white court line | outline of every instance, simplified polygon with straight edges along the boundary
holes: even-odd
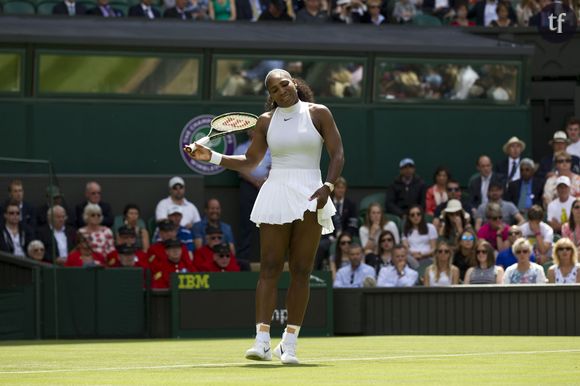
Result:
[[[301,361],[302,364],[353,361],[384,361],[402,359],[431,359],[455,357],[484,356],[507,355],[529,355],[542,354],[565,353],[580,353],[580,349],[564,349],[560,350],[532,351],[510,351],[500,352],[470,353],[442,354],[404,355],[396,356],[368,357],[346,358],[328,358],[310,359]],[[5,374],[31,374],[54,373],[79,372],[104,371],[154,370],[182,368],[217,368],[248,365],[254,363],[269,363],[267,362],[245,361],[243,362],[220,363],[200,364],[185,364],[167,365],[149,366],[127,367],[82,368],[66,369],[28,370],[0,371],[0,375]]]

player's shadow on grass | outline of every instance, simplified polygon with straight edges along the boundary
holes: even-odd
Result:
[[[329,366],[324,364],[319,364],[307,363],[296,365],[285,365],[281,363],[279,364],[274,364],[254,363],[250,363],[252,364],[247,364],[239,366],[237,367],[246,368],[260,368],[258,369],[267,368],[278,368],[282,367],[289,368],[307,368],[324,367]]]

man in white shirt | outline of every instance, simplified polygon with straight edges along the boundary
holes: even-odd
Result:
[[[71,226],[66,226],[67,215],[66,210],[61,205],[56,205],[46,211],[47,224],[39,228],[37,237],[42,241],[46,249],[45,257],[44,258],[46,262],[55,263],[61,265],[65,263],[69,253],[75,246],[76,231]]]
[[[350,264],[343,267],[338,270],[336,276],[333,286],[335,288],[362,288],[365,282],[374,281],[376,284],[375,277],[376,273],[373,267],[362,262],[363,258],[363,251],[361,246],[356,243],[352,243],[349,249],[349,256]]]
[[[560,176],[557,180],[557,192],[558,198],[555,199],[548,204],[547,215],[548,224],[553,228],[555,232],[560,233],[562,224],[568,221],[570,214],[572,204],[576,198],[570,195],[570,179],[566,176]]]
[[[180,224],[186,228],[191,229],[194,223],[198,222],[201,220],[199,212],[193,203],[189,202],[185,197],[185,183],[182,177],[176,176],[170,179],[169,184],[169,196],[159,202],[156,208],[156,221],[159,222],[160,220],[167,219],[167,215],[169,208],[175,205],[179,206],[182,211],[182,218]]]
[[[384,267],[379,271],[377,283],[377,287],[410,287],[414,286],[418,278],[418,272],[410,268],[407,264],[407,249],[402,245],[398,245],[393,248],[392,255],[392,264]]]
[[[580,118],[572,117],[568,119],[566,127],[566,132],[571,143],[567,146],[567,152],[575,156],[580,158]]]
[[[540,205],[533,205],[528,212],[528,221],[521,225],[520,227],[523,237],[527,239],[531,244],[533,249],[533,253],[536,257],[538,263],[543,264],[551,258],[552,254],[552,245],[554,233],[553,229],[543,221],[544,217],[544,211]]]

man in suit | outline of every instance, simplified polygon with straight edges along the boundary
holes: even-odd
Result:
[[[534,205],[542,206],[542,198],[544,183],[543,179],[535,176],[536,165],[535,165],[534,161],[528,158],[524,158],[519,162],[520,176],[522,177],[514,181],[510,182],[504,196],[504,199],[513,203],[517,206],[521,213],[525,214]]]
[[[568,144],[569,146],[570,141],[564,131],[556,131],[549,143],[553,150],[552,154],[546,156],[541,159],[539,168],[536,175],[541,178],[547,179],[555,174],[556,170],[555,158],[555,154],[562,151],[566,151]],[[576,174],[580,174],[580,159],[572,154],[572,160],[571,171]]]
[[[67,216],[66,211],[61,205],[56,205],[47,210],[46,216],[48,223],[40,228],[37,233],[37,238],[41,240],[45,245],[46,251],[44,258],[46,262],[64,265],[68,255],[74,248],[76,244],[76,230],[72,227],[66,225]]]
[[[28,245],[33,239],[34,234],[24,223],[20,221],[20,211],[18,203],[13,201],[7,204],[4,209],[4,224],[0,229],[0,250],[11,254],[17,256],[25,257],[27,251]]]
[[[267,2],[263,0],[236,0],[236,20],[240,20],[257,21],[262,12],[268,8]]]
[[[497,20],[498,18],[496,11],[498,3],[503,0],[478,0],[476,4],[472,6],[467,15],[468,19],[475,19],[476,24],[479,26],[489,26],[493,20]],[[517,23],[517,16],[513,8],[509,2],[505,2],[508,7],[508,17],[513,23]]]
[[[106,203],[101,200],[101,187],[96,181],[91,181],[86,184],[85,193],[86,200],[75,207],[76,221],[76,227],[81,229],[85,224],[83,217],[84,208],[88,203],[97,204],[101,209],[103,217],[101,225],[109,227],[113,225],[114,218],[110,204]]]
[[[481,155],[478,159],[476,166],[479,174],[469,182],[468,189],[470,200],[470,204],[473,209],[478,208],[482,203],[486,203],[488,199],[488,191],[490,182],[503,182],[503,176],[497,173],[493,173],[493,169],[491,159],[485,155]],[[471,214],[475,216],[475,213]]]
[[[124,16],[122,11],[118,9],[114,8],[109,4],[109,0],[98,0],[97,6],[88,10],[87,13],[89,15],[98,16],[107,18],[116,17],[122,17]]]
[[[175,6],[170,8],[166,9],[163,15],[164,18],[171,18],[185,20],[192,20],[193,16],[191,12],[186,9],[189,0],[175,0]]]
[[[56,4],[53,8],[52,13],[55,15],[69,15],[67,16],[86,15],[86,9],[83,5],[78,3],[74,0],[66,0]]]
[[[522,140],[514,136],[509,139],[503,146],[503,150],[507,157],[495,165],[494,170],[497,173],[506,176],[506,185],[520,178],[520,170],[519,166],[521,155],[525,149],[526,145]]]
[[[8,187],[8,197],[3,206],[4,208],[10,203],[14,203],[18,205],[19,209],[20,218],[19,219],[24,225],[32,230],[33,230],[37,227],[36,211],[34,207],[29,203],[24,200],[24,191],[23,184],[21,180],[12,180]]]
[[[152,6],[152,0],[141,0],[141,2],[129,8],[128,15],[130,17],[143,17],[147,18],[151,20],[156,19],[161,17],[160,13],[157,9]]]

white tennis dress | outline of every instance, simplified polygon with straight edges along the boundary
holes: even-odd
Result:
[[[260,223],[275,224],[290,223],[298,219],[303,219],[305,211],[317,212],[318,221],[322,228],[322,234],[332,233],[334,229],[331,217],[337,212],[330,198],[323,208],[317,211],[317,200],[308,201],[313,193],[323,185],[320,170],[320,161],[323,139],[315,127],[310,116],[308,103],[300,101],[294,105],[286,108],[279,107],[274,111],[267,133],[267,142],[271,152],[272,162],[271,170],[268,178],[261,188],[256,199],[250,218],[258,227]]]

